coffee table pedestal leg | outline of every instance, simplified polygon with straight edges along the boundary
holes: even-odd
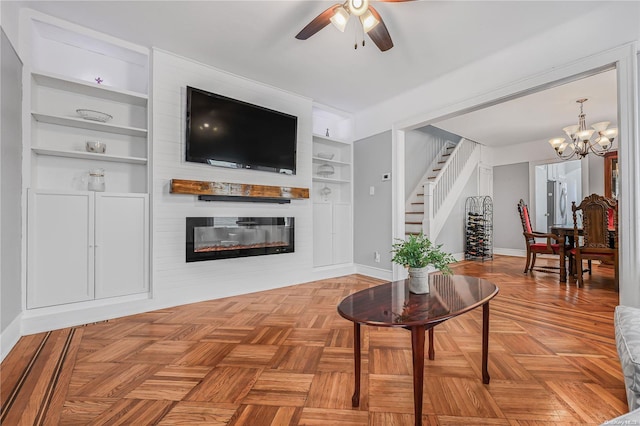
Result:
[[[414,398],[415,426],[422,426],[422,413],[423,391],[424,367],[424,352],[425,330],[424,326],[413,326],[411,329],[412,350],[413,360],[413,376]]]
[[[354,392],[352,398],[352,407],[359,407],[360,390],[361,368],[361,351],[360,344],[361,340],[360,335],[360,323],[354,323],[354,355],[355,377]]]
[[[489,384],[490,378],[487,365],[488,363],[488,351],[489,329],[489,304],[488,302],[483,305],[483,318],[482,341],[482,379],[484,384]]]

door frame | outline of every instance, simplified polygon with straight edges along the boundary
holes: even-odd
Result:
[[[633,42],[605,51],[511,84],[507,84],[497,89],[427,113],[420,116],[398,121],[392,125],[392,156],[394,180],[392,199],[393,238],[402,238],[404,234],[404,179],[404,146],[405,132],[420,127],[487,107],[612,69],[616,69],[617,79],[619,143],[621,184],[620,223],[620,301],[627,305],[640,306],[640,291],[635,284],[640,281],[640,266],[637,261],[640,257],[640,221],[635,219],[635,212],[640,211],[640,145],[638,141],[639,132],[637,115],[639,111],[638,103],[639,89],[638,75],[639,43]],[[393,279],[399,279],[405,271],[400,266],[393,264]]]

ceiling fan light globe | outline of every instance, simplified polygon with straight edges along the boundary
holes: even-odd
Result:
[[[601,132],[605,130],[606,130],[610,123],[609,121],[604,121],[602,122],[594,123],[591,127],[597,132]]]
[[[611,128],[603,131],[601,134],[606,137],[611,139],[615,138],[618,134],[618,129],[616,128]]]
[[[349,12],[356,16],[360,16],[364,14],[368,11],[368,5],[369,1],[367,0],[348,0],[348,6]]]
[[[373,14],[370,10],[367,10],[364,14],[359,17],[360,20],[362,24],[364,32],[368,32],[372,29],[377,25],[379,24],[379,21]]]
[[[339,6],[336,10],[334,14],[330,19],[331,22],[336,28],[342,32],[344,32],[349,18],[349,14],[343,6]]]

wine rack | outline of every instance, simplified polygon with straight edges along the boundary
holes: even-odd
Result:
[[[472,260],[484,260],[493,258],[493,205],[491,197],[487,196],[467,197],[465,204],[465,218],[466,222],[465,231],[466,238],[465,253],[465,259]]]

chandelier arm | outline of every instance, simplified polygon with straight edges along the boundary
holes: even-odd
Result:
[[[561,153],[557,150],[555,150],[556,154],[560,159],[565,160],[569,160],[578,155],[578,154],[573,143],[567,146],[567,148],[571,147],[570,153],[568,154],[566,153],[567,149]]]
[[[588,150],[589,151],[598,156],[602,157],[612,149],[613,145],[613,139],[610,139],[610,144],[608,149],[605,149],[601,148],[600,144],[595,141],[589,141]]]

